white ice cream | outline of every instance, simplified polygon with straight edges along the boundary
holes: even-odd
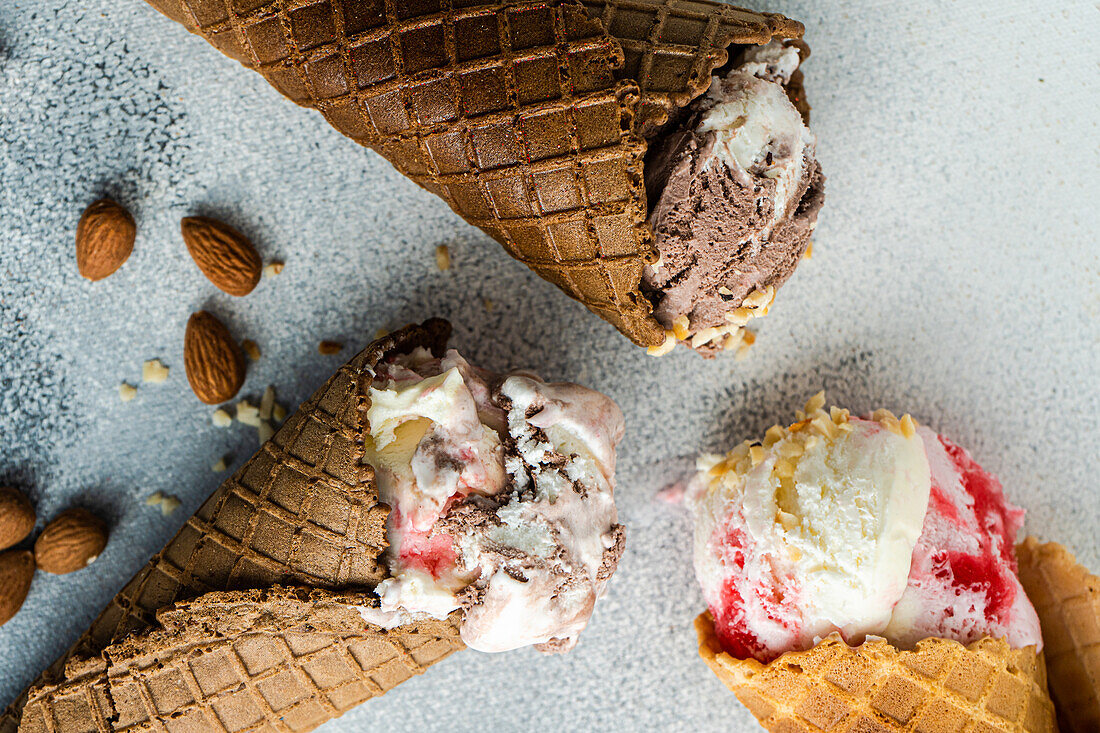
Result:
[[[621,533],[613,500],[614,450],[624,431],[621,413],[609,398],[574,384],[548,384],[524,374],[500,377],[472,367],[452,350],[440,361],[422,350],[381,367],[370,394],[368,460],[375,467],[380,498],[391,506],[386,560],[392,576],[379,585],[380,608],[363,610],[364,619],[383,626],[395,626],[423,613],[439,619],[462,607],[462,638],[469,647],[485,651],[501,651],[529,644],[544,644],[555,649],[569,648],[584,627],[621,550]]]
[[[816,140],[783,88],[799,65],[798,49],[773,39],[769,44],[748,48],[740,64],[725,76],[714,76],[706,95],[696,103],[703,112],[697,129],[699,133],[715,132],[715,161],[726,165],[748,186],[752,174],[776,180],[773,220],[781,221],[791,203],[804,173],[806,153],[813,157]]]
[[[832,417],[819,409],[808,409],[808,417],[788,430],[773,427],[763,445],[744,444],[728,456],[705,459],[686,496],[695,516],[695,570],[720,635],[747,655],[765,656],[789,649],[804,649],[835,630],[856,643],[887,628],[895,604],[904,592],[914,546],[920,534],[930,491],[929,468],[920,438],[890,430],[873,421],[848,419],[842,410]]]

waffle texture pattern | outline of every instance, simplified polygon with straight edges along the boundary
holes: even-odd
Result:
[[[24,717],[24,730],[119,730],[121,718],[70,715],[67,708],[78,703],[107,711],[111,696],[96,698],[108,673],[116,674],[107,651],[132,634],[145,633],[158,622],[158,613],[178,602],[215,592],[292,585],[312,589],[371,588],[386,576],[379,556],[385,546],[386,507],[379,504],[372,467],[363,463],[362,429],[369,404],[366,396],[375,365],[388,353],[423,346],[441,355],[451,328],[445,321],[434,319],[375,341],[343,367],[286,421],[269,441],[210,497],[169,543],[123,588],[71,650],[40,677],[30,692],[33,704]],[[462,646],[453,623],[428,631],[429,640],[413,635],[412,647],[435,641],[433,661]],[[358,656],[364,662],[355,673],[362,688],[385,691],[379,679],[405,679],[394,672],[380,675],[370,656]],[[14,731],[27,698],[25,694],[0,720],[0,732]],[[349,708],[330,699],[330,706],[320,705],[328,717],[310,718],[312,727]],[[406,677],[420,670],[428,660],[398,654],[400,660],[414,659]],[[223,728],[127,727],[123,730],[219,730]],[[61,727],[61,721],[88,720],[88,728]],[[310,700],[327,694],[321,682],[315,681]],[[225,712],[224,730],[239,730],[230,724],[234,711]],[[268,633],[280,634],[287,629],[276,624]]]
[[[700,656],[767,730],[777,733],[832,731],[851,733],[884,733],[902,731],[917,733],[1056,732],[1054,708],[1047,693],[1045,665],[1033,647],[1011,650],[1004,641],[985,638],[965,647],[957,642],[935,638],[922,641],[914,651],[899,651],[882,639],[869,640],[859,647],[850,647],[834,634],[804,652],[790,652],[765,665],[756,660],[738,660],[721,650],[709,612],[696,619]]]
[[[1060,728],[1065,733],[1082,733],[1100,731],[1100,579],[1078,563],[1065,547],[1057,543],[1040,544],[1036,538],[1029,537],[1017,547],[1020,579],[1039,616],[1045,645],[1044,652],[1048,665],[1050,689],[1058,710]]]
[[[152,6],[263,76],[293,102],[318,110],[339,131],[384,156],[409,178],[446,201],[458,214],[496,239],[507,252],[609,322],[639,345],[656,346],[666,338],[639,286],[644,265],[654,260],[644,183],[645,128],[653,130],[675,104],[685,103],[705,88],[711,67],[725,59],[724,43],[764,43],[774,35],[800,35],[801,25],[776,15],[730,10],[716,3],[637,3],[640,13],[615,3],[582,5],[575,0],[205,0],[147,0]],[[625,73],[623,45],[628,45],[643,85]],[[615,29],[610,36],[599,18],[605,18]]]

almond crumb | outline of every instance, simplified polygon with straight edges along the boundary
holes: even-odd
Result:
[[[277,276],[281,274],[285,267],[285,263],[281,261],[273,261],[263,268],[263,276],[269,278]]]
[[[247,339],[242,342],[242,348],[251,361],[258,361],[261,357],[261,352],[256,342],[250,339]]]
[[[121,402],[128,402],[134,399],[137,393],[137,389],[133,386],[124,382],[119,385],[118,391]]]
[[[246,400],[243,400],[237,404],[236,413],[236,418],[238,422],[253,427],[258,427],[260,423],[259,409]]]
[[[222,457],[212,464],[211,468],[213,472],[219,473],[223,472],[227,469],[227,465],[225,457]]]
[[[259,410],[259,416],[261,420],[268,420],[272,417],[275,395],[274,387],[269,385],[266,389],[261,399]]]
[[[448,246],[441,244],[436,247],[435,254],[436,262],[437,266],[440,271],[446,271],[450,269],[451,265],[451,259]]]
[[[813,256],[813,242],[811,241],[808,245],[803,255],[803,259],[807,260],[811,260]]]
[[[388,335],[389,331],[384,328],[379,328],[374,335],[374,340],[380,339]]]
[[[181,505],[181,501],[177,497],[170,495],[165,495],[160,503],[160,508],[163,516],[168,516],[175,512]]]
[[[164,498],[164,494],[160,491],[156,491],[156,492],[147,497],[144,503],[148,506],[155,506],[160,505]]]
[[[340,353],[344,346],[342,342],[324,340],[319,343],[318,348],[319,353],[323,355],[335,355]]]
[[[232,422],[232,417],[225,409],[217,409],[212,414],[211,418],[214,426],[224,428],[229,426]]]
[[[916,425],[910,414],[906,413],[900,420],[900,427],[902,435],[906,438],[912,438],[916,432]]]
[[[752,465],[755,466],[762,462],[765,456],[765,452],[762,445],[753,445],[749,447],[749,455]]]
[[[674,349],[677,342],[674,334],[670,331],[666,331],[666,336],[664,342],[659,345],[647,347],[647,354],[651,356],[662,356],[668,354]]]
[[[165,382],[169,374],[169,369],[158,359],[144,361],[142,371],[142,381],[148,383],[161,383]]]
[[[270,423],[266,420],[261,420],[257,426],[258,430],[259,439],[261,443],[267,442],[274,434],[274,430]]]
[[[686,340],[689,335],[689,319],[687,315],[682,315],[675,318],[672,325],[672,330],[676,338],[680,340]]]
[[[818,410],[823,408],[826,400],[824,390],[822,390],[811,397],[805,404],[804,410],[807,415],[815,413]]]
[[[283,406],[277,403],[273,405],[272,412],[272,417],[276,422],[281,423],[287,417],[287,409]]]

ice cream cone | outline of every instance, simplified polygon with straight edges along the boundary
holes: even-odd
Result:
[[[1050,690],[1056,705],[1061,729],[1069,733],[1082,733],[1100,730],[1100,579],[1075,561],[1074,556],[1058,543],[1040,544],[1036,538],[1030,536],[1016,548],[1020,578],[1039,616],[1045,644],[1044,654],[1048,662]]]
[[[757,12],[704,0],[581,0],[591,16],[601,19],[604,29],[622,46],[625,62],[615,73],[616,78],[633,80],[640,87],[641,99],[636,116],[636,129],[647,138],[655,134],[676,110],[685,106],[708,88],[712,71],[728,62],[727,48],[734,44],[763,44],[774,38],[800,38],[804,31],[803,25],[778,14]],[[798,89],[802,79],[798,73]]]
[[[533,0],[461,5],[443,0],[372,5],[314,0],[232,2],[228,0],[147,0],[150,4],[264,77],[295,103],[319,110],[336,129],[384,156],[408,177],[446,201],[462,217],[491,235],[513,256],[608,321],[639,345],[659,346],[667,334],[652,314],[652,305],[639,288],[644,265],[656,259],[649,227],[643,168],[646,143],[640,132],[654,132],[670,113],[706,88],[710,70],[724,61],[729,43],[766,43],[772,36],[799,37],[803,26],[780,16],[741,10],[710,2],[592,2],[588,9],[569,0]]]
[[[372,597],[313,589],[277,587],[260,591],[211,592],[156,612],[157,624],[104,649],[95,664],[73,659],[62,683],[32,690],[18,730],[22,733],[69,731],[163,730],[228,733],[245,730],[308,731],[371,698],[379,696],[462,646],[454,620],[417,622],[388,631],[364,625],[355,605],[373,603]]]
[[[1047,693],[1045,664],[1033,647],[1012,650],[1004,641],[985,638],[967,646],[949,640],[934,638],[920,642],[914,651],[899,651],[882,639],[874,639],[854,648],[833,634],[806,651],[785,653],[767,665],[753,659],[739,660],[724,652],[718,642],[709,612],[696,618],[700,656],[768,731],[788,733],[828,730],[861,731],[993,731],[1038,733],[1057,730],[1053,706]]]
[[[371,588],[387,574],[379,558],[385,544],[386,505],[379,504],[372,468],[361,461],[363,427],[373,366],[388,353],[423,346],[441,355],[451,328],[447,322],[435,318],[417,326],[410,326],[374,342],[345,365],[302,405],[241,469],[221,485],[167,545],[122,589],[73,647],[35,682],[36,699],[46,706],[55,720],[67,717],[66,706],[77,704],[60,692],[76,684],[85,705],[109,705],[111,698],[91,694],[104,687],[83,681],[104,678],[110,668],[103,652],[129,634],[144,633],[154,623],[157,612],[179,601],[215,591],[297,585],[320,589]],[[462,647],[456,632],[434,631],[436,659]],[[24,694],[0,720],[0,733],[15,731],[26,698]],[[354,672],[369,688],[374,669],[369,661]],[[341,712],[348,708],[337,705],[325,709]]]

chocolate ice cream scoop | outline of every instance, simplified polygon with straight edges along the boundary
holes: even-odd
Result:
[[[800,48],[793,42],[774,40],[766,45],[749,47],[729,70],[715,75],[707,92],[688,107],[682,121],[651,146],[645,169],[649,214],[659,259],[644,269],[642,288],[654,306],[654,316],[667,332],[666,343],[652,352],[664,353],[681,341],[707,355],[743,344],[746,322],[767,312],[777,288],[789,277],[806,252],[823,200],[823,176],[815,155],[815,138],[786,90],[800,63]]]

